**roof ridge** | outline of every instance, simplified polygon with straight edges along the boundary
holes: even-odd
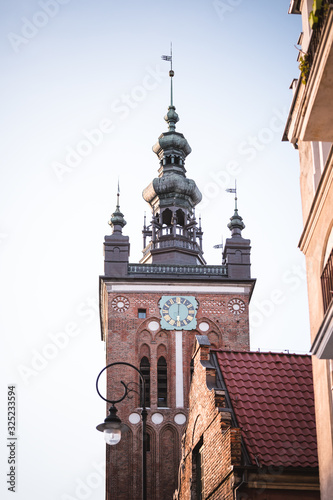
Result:
[[[286,353],[285,351],[257,351],[249,350],[243,351],[245,350],[240,350],[220,348],[211,348],[211,351],[213,351],[217,353],[220,352],[231,353],[253,354],[266,355],[270,354],[273,355],[281,355],[289,357],[290,356],[295,356],[299,357],[310,358],[312,357],[310,352],[308,353],[304,353],[290,352]]]

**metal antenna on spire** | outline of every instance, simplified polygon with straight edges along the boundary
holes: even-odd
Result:
[[[118,177],[118,181],[117,196],[117,208],[119,211],[120,205],[120,190],[119,183],[119,179]]]
[[[172,68],[172,41],[170,44],[170,56],[164,55],[161,56],[161,59],[164,60],[169,61],[171,64],[169,75],[171,79],[171,99],[170,106],[173,106],[173,81],[172,79],[174,75],[174,72]]]

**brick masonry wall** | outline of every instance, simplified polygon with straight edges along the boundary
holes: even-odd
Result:
[[[225,407],[225,393],[221,390],[208,390],[206,381],[208,373],[212,375],[212,369],[206,369],[200,361],[209,361],[209,348],[205,346],[199,348],[197,343],[198,349],[194,358],[194,370],[189,399],[190,405],[187,430],[183,438],[183,461],[181,465],[181,486],[176,499],[181,500],[192,500],[194,487],[193,466],[194,453],[198,443],[202,441],[203,473],[203,498],[226,500],[232,499],[234,478],[232,469],[232,465],[241,465],[241,438],[240,429],[231,427],[231,420],[229,411],[222,411]]]
[[[171,500],[178,483],[178,466],[181,455],[180,442],[187,423],[180,425],[174,421],[176,415],[183,414],[187,419],[189,403],[188,397],[190,389],[190,365],[194,345],[195,335],[206,334],[214,347],[221,347],[233,350],[249,350],[248,295],[206,293],[196,295],[199,304],[196,317],[198,322],[196,330],[183,332],[184,408],[176,408],[176,394],[175,389],[176,379],[175,336],[174,332],[161,330],[160,326],[155,330],[149,326],[152,321],[160,324],[160,316],[159,301],[162,295],[157,293],[119,293],[109,292],[107,298],[106,339],[106,364],[122,361],[128,362],[139,368],[142,356],[147,356],[150,362],[151,402],[147,421],[150,438],[150,450],[147,454],[148,466],[148,497],[152,500]],[[141,432],[141,423],[134,424],[129,421],[129,416],[134,413],[140,416],[138,388],[139,378],[134,370],[120,366],[108,370],[107,379],[107,399],[119,399],[124,391],[120,381],[132,382],[131,399],[125,399],[117,405],[119,416],[128,427],[128,431],[119,444],[113,447],[107,446],[107,500],[141,499],[141,457],[142,453]],[[167,362],[168,408],[164,409],[157,407],[157,360],[162,354]],[[235,299],[242,302],[241,311],[234,311],[229,303]],[[157,413],[163,416],[162,423],[154,423],[152,416]],[[138,309],[146,309],[147,318],[138,318]],[[201,321],[208,325],[208,331],[200,331]],[[119,301],[123,302],[125,308],[116,307]],[[184,293],[184,296],[194,294]],[[199,390],[198,397],[202,394]]]

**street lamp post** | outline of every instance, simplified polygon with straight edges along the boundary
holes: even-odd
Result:
[[[105,401],[112,404],[109,410],[109,415],[105,418],[104,423],[100,424],[96,427],[99,431],[104,432],[105,442],[110,445],[116,445],[121,439],[121,430],[123,426],[120,418],[116,415],[117,411],[115,405],[125,399],[129,392],[128,386],[122,380],[121,383],[124,387],[124,393],[122,397],[117,400],[109,400],[103,397],[100,392],[98,386],[99,378],[104,371],[113,366],[120,365],[128,366],[137,371],[140,377],[142,384],[141,419],[142,417],[142,500],[147,500],[146,482],[147,478],[146,463],[147,442],[146,435],[146,428],[147,412],[145,404],[146,398],[146,392],[144,376],[140,370],[130,363],[124,362],[116,362],[108,365],[102,369],[97,378],[96,383],[96,389],[99,396]]]

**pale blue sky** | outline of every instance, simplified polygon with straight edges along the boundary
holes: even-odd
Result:
[[[102,241],[109,230],[107,222],[115,206],[118,174],[121,186],[121,207],[127,221],[124,233],[130,235],[132,263],[141,258],[143,212],[150,209],[141,198],[142,189],[157,175],[158,161],[151,148],[166,127],[163,117],[169,103],[168,63],[161,61],[161,54],[168,54],[171,39],[174,51],[174,100],[180,119],[176,129],[184,134],[193,150],[186,163],[188,177],[194,178],[205,197],[205,204],[196,211],[202,214],[205,257],[209,264],[220,263],[220,253],[211,247],[230,234],[226,226],[233,211],[233,198],[223,190],[235,184],[230,164],[238,171],[239,209],[247,228],[242,233],[252,241],[252,275],[258,279],[252,301],[251,345],[252,349],[306,351],[310,346],[303,258],[297,246],[302,227],[299,188],[298,154],[289,144],[280,142],[292,95],[288,85],[298,74],[295,45],[301,28],[299,16],[288,16],[288,2],[221,0],[220,4],[206,1],[132,2],[71,0],[66,3],[25,0],[0,3],[2,78],[0,82],[2,183],[0,224],[2,361],[2,393],[4,402],[6,383],[17,383],[19,403],[19,448],[17,500],[71,500],[78,497],[78,485],[98,476],[95,465],[104,461],[104,440],[94,427],[104,419],[104,405],[95,392],[95,378],[105,362],[98,321],[98,275],[103,273]],[[112,130],[101,135],[87,156],[78,158],[76,167],[56,176],[55,167],[102,123]],[[103,499],[102,477],[90,488],[89,500]],[[0,435],[2,478],[8,470],[4,432]],[[63,347],[53,348],[57,332],[62,332]],[[44,351],[55,356],[44,363],[39,359]],[[2,409],[0,425],[5,430],[6,409]],[[2,480],[1,498],[7,498],[6,486]]]

